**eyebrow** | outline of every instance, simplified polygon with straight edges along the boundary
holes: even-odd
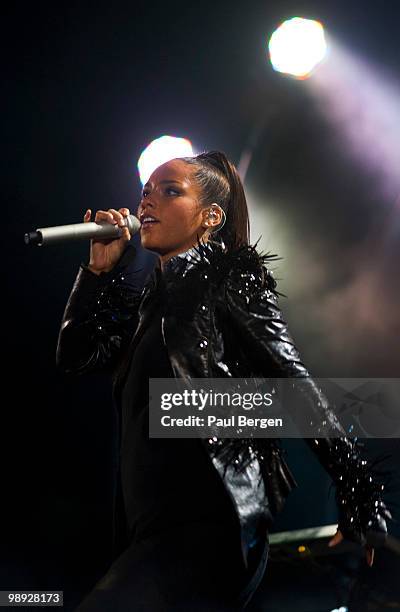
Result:
[[[181,183],[182,182],[171,179],[172,180],[165,179],[167,180],[164,180],[160,181],[160,184],[172,183],[181,184]],[[150,185],[150,183],[148,182],[142,187],[144,188]]]

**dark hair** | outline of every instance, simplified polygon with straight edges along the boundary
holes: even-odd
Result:
[[[206,207],[216,202],[224,211],[227,218],[222,228],[210,237],[214,240],[224,242],[228,250],[237,246],[249,243],[250,227],[247,203],[242,182],[236,168],[223,152],[213,150],[208,152],[204,152],[192,157],[183,157],[179,159],[194,167],[193,179],[200,188],[201,196],[200,205]]]

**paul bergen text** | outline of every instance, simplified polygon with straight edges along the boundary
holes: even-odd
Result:
[[[167,415],[163,415],[161,418],[161,425],[165,427],[182,427],[184,428],[214,426],[225,428],[238,427],[257,427],[263,429],[270,427],[283,427],[283,418],[254,418],[238,414],[240,415],[231,415],[225,418],[220,418],[213,415],[209,415],[206,417],[201,417],[192,415],[182,418],[178,418]]]

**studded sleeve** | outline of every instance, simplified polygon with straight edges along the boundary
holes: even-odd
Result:
[[[276,281],[268,268],[262,265],[258,271],[235,268],[227,275],[224,297],[231,327],[235,330],[239,341],[249,348],[249,352],[262,368],[262,377],[297,377],[296,385],[304,400],[301,404],[310,423],[315,423],[315,437],[304,439],[332,479],[336,487],[336,500],[338,508],[338,527],[347,539],[363,544],[367,541],[375,545],[386,538],[387,532],[386,519],[393,518],[383,500],[385,486],[375,465],[362,457],[360,443],[355,439],[349,438],[330,406],[329,401],[314,382],[302,360],[278,305],[278,296],[282,295],[276,289]]]
[[[129,279],[137,271],[129,272],[128,265],[135,258],[136,250],[132,244],[128,244],[119,261],[110,272],[97,275],[90,270],[86,264],[81,264],[63,314],[56,349],[56,367],[67,374],[80,375],[90,371],[101,370],[112,371],[117,362],[121,352],[129,341],[136,327],[138,307],[141,293],[135,282]]]

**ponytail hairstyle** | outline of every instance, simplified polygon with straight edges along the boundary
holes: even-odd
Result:
[[[222,208],[226,216],[225,224],[215,234],[211,233],[210,238],[218,242],[224,243],[227,250],[249,244],[250,228],[247,203],[242,182],[237,170],[233,163],[229,161],[224,152],[212,150],[208,152],[204,152],[192,157],[185,157],[177,158],[194,167],[193,177],[200,190],[200,206],[207,207],[215,202]]]

